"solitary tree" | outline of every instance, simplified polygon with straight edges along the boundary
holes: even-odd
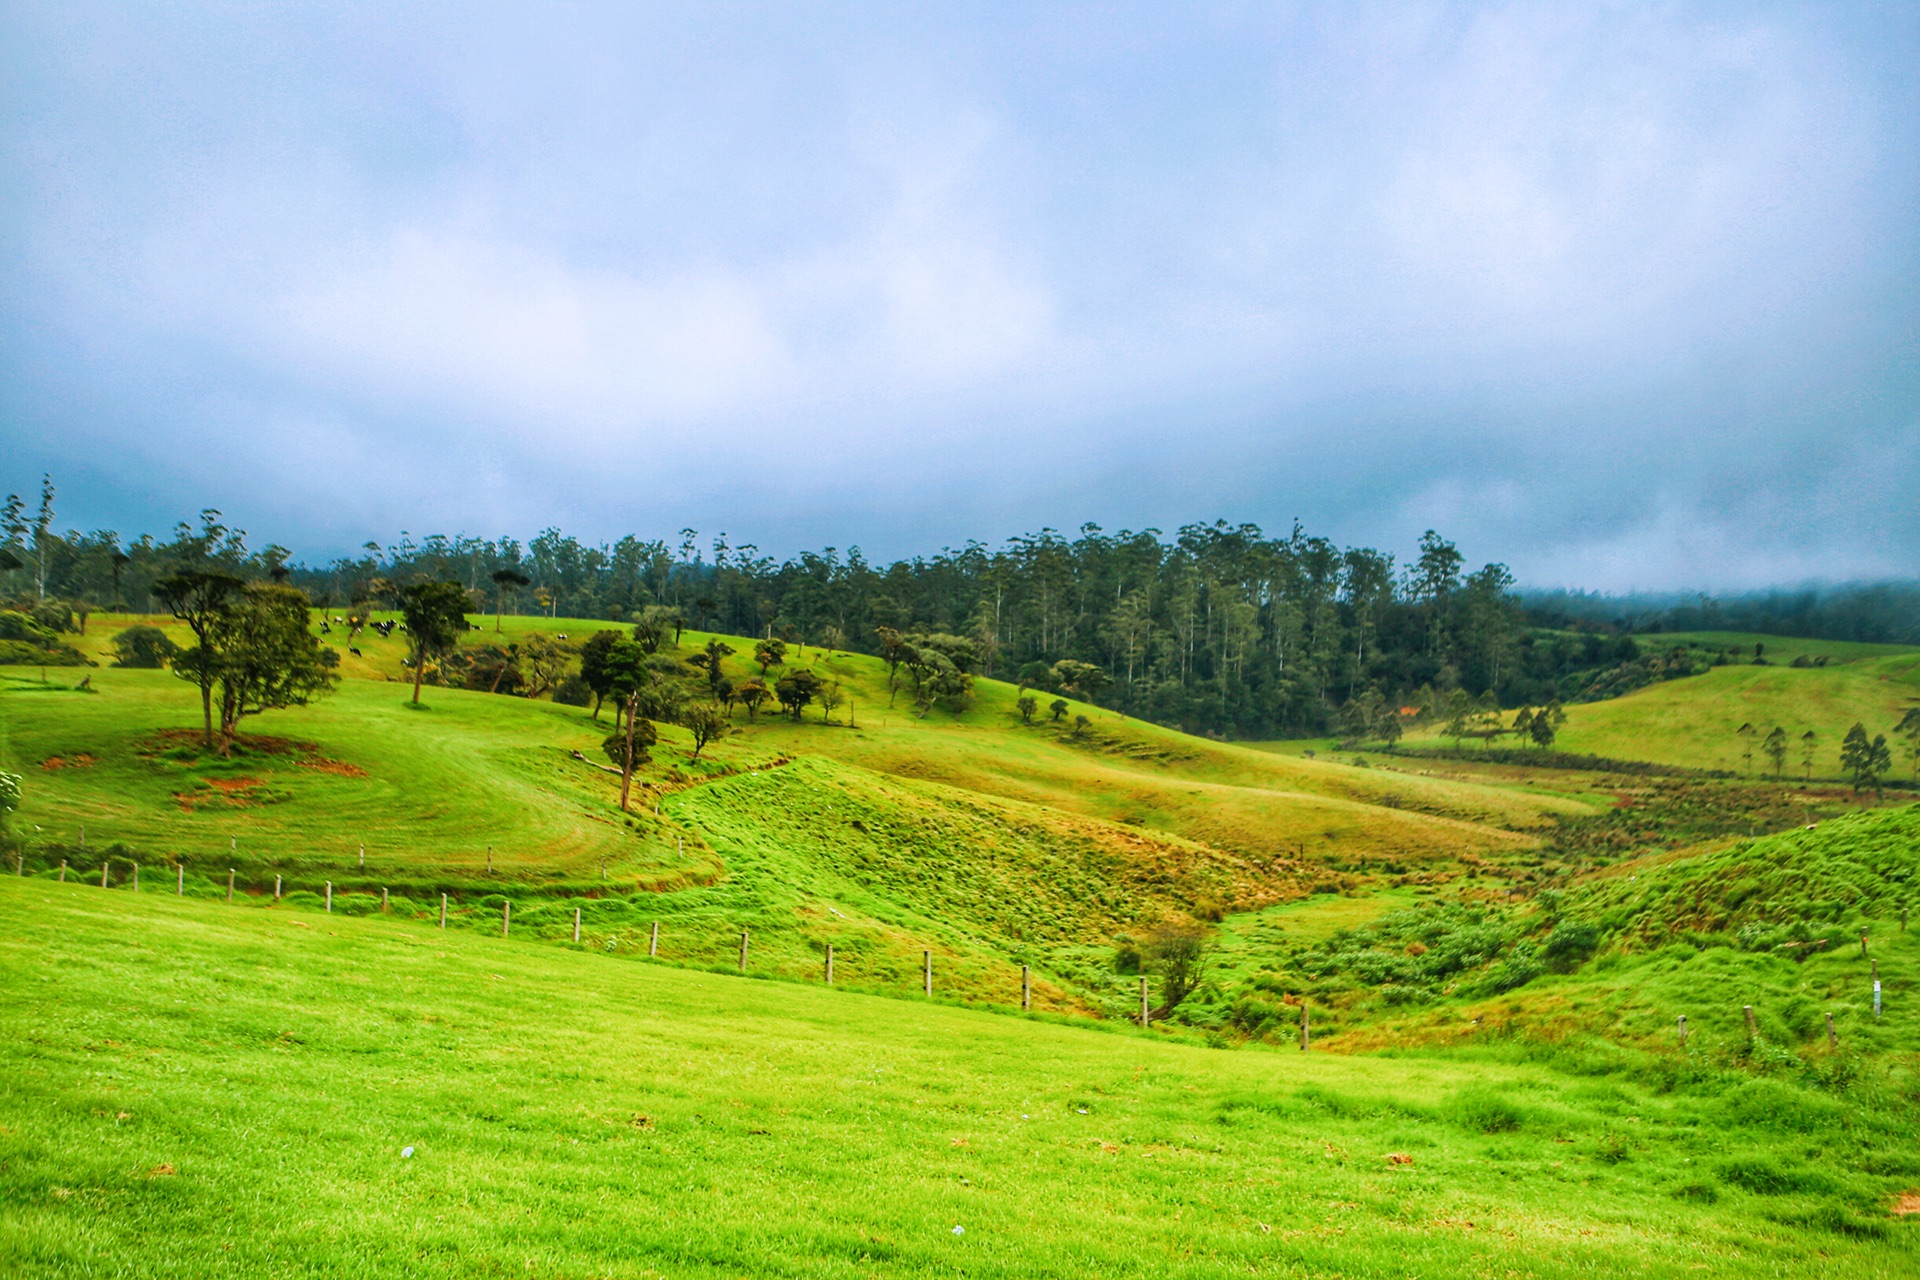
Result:
[[[1869,740],[1863,725],[1857,722],[1845,736],[1841,750],[1841,765],[1856,793],[1869,788],[1878,788],[1881,779],[1891,764],[1891,756],[1884,735],[1877,735]]]
[[[601,630],[595,632],[582,646],[580,653],[580,677],[594,696],[591,718],[597,721],[603,701],[612,688],[612,676],[607,664],[607,657],[621,640],[620,634],[612,630]]]
[[[770,637],[756,644],[754,651],[754,659],[760,667],[762,678],[766,676],[771,667],[783,665],[787,646],[783,640]]]
[[[696,702],[689,705],[682,713],[680,723],[693,736],[694,750],[690,760],[697,761],[704,747],[710,742],[726,734],[730,723],[725,711],[719,706],[710,702]]]
[[[1142,959],[1149,970],[1159,976],[1162,984],[1162,1003],[1156,1014],[1164,1016],[1200,986],[1211,951],[1208,937],[1204,929],[1196,925],[1174,924],[1160,927],[1149,934],[1140,948]]]
[[[1055,699],[1049,706],[1052,720],[1056,722],[1062,719],[1070,708],[1069,703],[1064,699]]]
[[[466,591],[456,582],[428,582],[411,584],[399,592],[397,601],[409,639],[414,673],[413,704],[419,705],[421,684],[427,663],[452,652],[468,628],[466,613],[469,601]]]
[[[755,677],[745,681],[735,690],[735,697],[747,708],[750,720],[756,717],[758,709],[774,695],[762,679]]]
[[[518,590],[530,585],[531,579],[514,568],[502,568],[489,575],[496,586],[496,632],[501,631],[501,617],[504,598],[511,593],[517,598]]]
[[[1911,766],[1915,777],[1920,779],[1920,704],[1908,708],[1902,718],[1895,727],[1895,732],[1905,738]]]
[[[735,652],[733,648],[716,638],[708,640],[702,651],[687,658],[688,664],[705,671],[710,693],[717,694],[718,687],[724,679],[723,659]]]
[[[603,741],[602,748],[609,758],[621,771],[620,808],[628,811],[632,777],[637,767],[650,759],[650,748],[657,742],[657,731],[652,723],[639,714],[640,693],[637,689],[626,696],[625,730],[611,735]]]
[[[331,689],[337,681],[335,652],[322,645],[310,628],[310,601],[303,591],[278,584],[256,583],[231,596],[215,617],[208,633],[220,695],[220,753],[230,755],[240,719],[263,711],[301,705]]]
[[[174,574],[155,583],[151,591],[174,617],[187,625],[198,643],[175,657],[171,667],[175,675],[198,685],[203,706],[203,747],[213,749],[213,691],[219,675],[215,649],[209,642],[210,632],[227,603],[244,585],[239,579],[225,573],[188,570]]]
[[[1026,692],[1022,692],[1016,702],[1016,708],[1024,724],[1031,725],[1033,718],[1038,706],[1037,698],[1033,694]]]
[[[1781,778],[1788,751],[1788,738],[1784,729],[1776,724],[1769,732],[1763,742],[1763,749],[1772,764],[1774,775],[1777,781]]]
[[[805,707],[813,702],[820,691],[823,683],[818,675],[805,668],[788,673],[775,683],[775,694],[784,711],[798,722]]]

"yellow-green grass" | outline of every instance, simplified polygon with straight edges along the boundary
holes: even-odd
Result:
[[[1564,751],[1770,776],[1772,770],[1759,742],[1776,725],[1790,738],[1786,775],[1803,775],[1801,736],[1811,728],[1819,737],[1811,774],[1816,778],[1842,776],[1838,755],[1843,737],[1853,724],[1862,723],[1870,734],[1889,734],[1908,708],[1920,704],[1920,654],[1910,653],[1820,668],[1731,666],[1642,688],[1617,699],[1571,707],[1554,747]],[[1744,723],[1754,726],[1751,763],[1744,758],[1746,745],[1737,732]],[[1903,756],[1896,772],[1907,775],[1909,767]]]
[[[0,760],[28,776],[17,826],[66,845],[78,844],[83,826],[95,846],[117,841],[205,876],[232,866],[302,876],[358,874],[361,845],[373,877],[458,877],[484,872],[488,846],[505,881],[598,878],[602,857],[620,878],[666,884],[712,876],[711,859],[693,849],[681,857],[672,827],[643,811],[629,827],[613,803],[618,781],[570,756],[576,750],[604,763],[599,744],[609,726],[594,726],[573,708],[441,688],[418,710],[393,686],[352,679],[308,707],[270,713],[244,722],[247,735],[281,740],[274,751],[243,748],[226,761],[199,750],[200,710],[193,688],[162,671],[93,670],[90,692],[0,677]],[[662,733],[671,748],[684,737],[671,727]]]
[[[0,1269],[10,1275],[1094,1276],[1333,1275],[1903,1275],[1917,1268],[1916,1233],[1886,1206],[1920,1179],[1906,1111],[1707,1070],[1679,1089],[1565,1074],[1498,1054],[1369,1058],[1209,1050],[921,1004],[678,970],[461,933],[32,881],[0,880]]]
[[[910,691],[890,692],[885,666],[875,658],[794,647],[788,666],[806,665],[840,683],[847,701],[824,726],[816,708],[798,726],[765,711],[756,719],[735,717],[747,738],[774,750],[824,755],[884,772],[932,780],[1221,845],[1250,857],[1433,858],[1531,849],[1537,842],[1521,832],[1547,824],[1551,814],[1586,812],[1578,800],[1443,778],[1381,777],[1337,763],[1291,760],[1179,733],[1072,700],[1064,720],[1054,723],[1043,706],[1035,726],[1022,725],[1014,705],[1020,691],[1002,681],[980,680],[971,704],[958,714],[942,706],[922,717],[912,708]],[[364,657],[344,656],[341,670],[346,676],[405,681],[403,633],[386,640],[365,632],[355,643]],[[751,662],[752,640],[687,631],[676,653],[689,655],[714,638],[736,649],[726,666],[736,681],[759,671]],[[507,618],[508,639],[539,633],[579,638],[613,622]],[[95,616],[89,639],[104,647],[126,618]],[[469,645],[494,641],[490,629],[468,634]],[[1091,721],[1083,736],[1071,732],[1076,715]],[[344,635],[338,627],[327,642],[345,650]]]
[[[1803,656],[1812,659],[1825,658],[1830,663],[1844,663],[1914,654],[1920,651],[1909,645],[1799,638],[1747,632],[1696,631],[1685,632],[1646,633],[1634,637],[1643,652],[1663,652],[1675,646],[1691,646],[1712,651],[1731,650],[1750,663],[1756,644],[1764,645],[1764,659],[1771,664],[1787,664]]]

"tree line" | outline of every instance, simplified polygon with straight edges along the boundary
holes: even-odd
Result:
[[[1329,732],[1354,700],[1397,705],[1458,690],[1508,707],[1577,700],[1604,673],[1620,686],[1662,677],[1632,640],[1600,625],[1550,633],[1530,626],[1504,564],[1473,568],[1453,542],[1429,530],[1404,562],[1378,548],[1344,547],[1295,526],[1281,536],[1227,521],[1182,526],[1171,538],[1154,529],[1110,533],[1089,523],[1071,537],[1051,529],[879,564],[833,546],[779,560],[752,546],[683,529],[675,540],[629,536],[592,546],[552,528],[532,537],[408,536],[323,563],[299,562],[279,543],[256,549],[213,508],[164,537],[57,530],[51,479],[35,504],[10,495],[0,516],[0,591],[57,621],[107,607],[162,613],[157,584],[184,570],[299,587],[321,608],[370,607],[407,582],[457,582],[476,611],[630,620],[663,610],[694,629],[810,643],[882,656],[904,636],[955,668],[930,670],[915,686],[954,687],[963,671],[1022,682],[1047,694],[1067,693],[1190,731],[1247,737]],[[951,637],[968,645],[966,663],[952,662]]]

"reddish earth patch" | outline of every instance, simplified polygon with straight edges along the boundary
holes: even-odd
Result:
[[[347,762],[325,758],[312,758],[300,762],[301,766],[322,772],[350,778],[363,778],[368,776],[367,771],[356,765]]]
[[[1900,1194],[1894,1201],[1892,1205],[1892,1213],[1902,1216],[1920,1214],[1920,1189]]]
[[[89,767],[96,763],[96,758],[89,753],[79,753],[69,756],[52,756],[43,761],[40,767],[47,770],[75,767]]]
[[[249,807],[262,785],[260,779],[249,777],[202,779],[200,789],[175,794],[175,800],[184,811],[191,812],[204,805],[221,802],[233,807]]]

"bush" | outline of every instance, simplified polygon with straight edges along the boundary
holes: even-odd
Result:
[[[160,628],[148,625],[138,625],[124,629],[114,638],[113,647],[116,657],[113,665],[121,668],[156,669],[165,666],[179,650]]]
[[[1601,935],[1597,926],[1584,922],[1562,921],[1553,928],[1545,942],[1542,953],[1548,966],[1557,972],[1571,972],[1587,960],[1598,947]]]
[[[557,704],[580,707],[591,705],[593,693],[591,689],[579,675],[571,675],[564,680],[555,688],[551,698]]]

